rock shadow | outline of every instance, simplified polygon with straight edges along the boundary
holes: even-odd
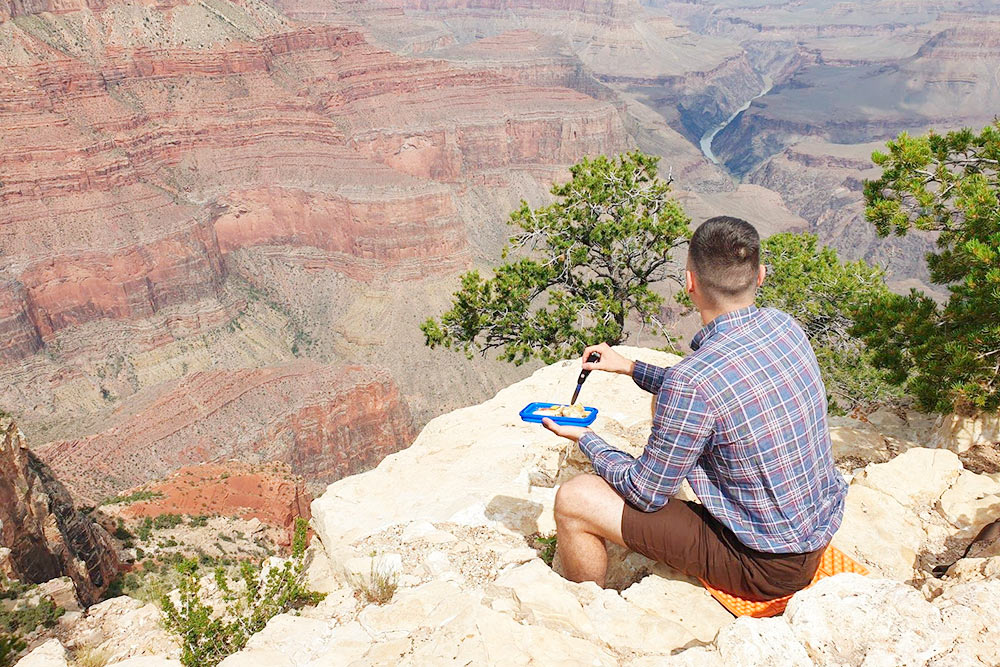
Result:
[[[485,515],[489,520],[501,523],[506,527],[527,537],[538,532],[538,520],[543,510],[543,505],[537,502],[515,497],[503,495],[497,495],[491,499],[485,510]]]

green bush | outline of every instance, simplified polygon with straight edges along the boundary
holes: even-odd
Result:
[[[291,559],[279,567],[274,567],[264,573],[261,566],[246,561],[241,563],[238,578],[232,581],[221,566],[215,569],[215,580],[222,594],[225,608],[217,610],[201,600],[199,566],[197,559],[184,560],[177,567],[180,574],[179,602],[175,604],[166,593],[160,599],[166,628],[180,639],[182,646],[181,662],[187,667],[213,667],[229,655],[242,649],[253,634],[260,631],[273,616],[307,604],[316,604],[324,595],[309,591],[305,583],[304,562],[307,527],[305,519],[296,518]]]
[[[858,311],[875,299],[884,298],[889,294],[882,271],[861,261],[842,263],[834,249],[819,245],[816,235],[783,233],[769,237],[762,242],[762,262],[768,267],[768,276],[758,293],[757,302],[760,307],[770,306],[788,313],[803,327],[816,354],[826,387],[831,411],[849,410],[867,413],[880,406],[897,403],[903,395],[899,386],[891,382],[889,372],[876,368],[872,360],[873,354],[860,339],[852,335]]]
[[[915,289],[905,296],[891,294],[875,300],[859,317],[857,331],[874,351],[873,361],[914,394],[924,409],[942,412],[996,411],[1000,406],[1000,118],[977,134],[968,129],[940,135],[933,132],[916,138],[904,133],[887,144],[888,153],[875,152],[871,159],[884,170],[879,179],[865,183],[866,215],[881,235],[903,235],[913,227],[937,233],[937,251],[926,255],[932,283],[946,286],[951,295],[944,306]]]
[[[626,323],[631,317],[672,341],[659,315],[663,299],[649,287],[668,278],[680,282],[680,267],[674,260],[674,250],[686,244],[690,236],[689,219],[670,194],[669,183],[657,177],[658,158],[637,151],[610,158],[603,156],[584,160],[570,168],[572,179],[550,189],[557,202],[534,210],[525,201],[509,218],[516,228],[503,255],[516,250],[523,256],[496,268],[492,278],[483,279],[476,270],[464,274],[450,309],[436,319],[430,318],[421,325],[426,345],[460,349],[468,355],[496,350],[504,360],[519,364],[536,357],[547,363],[581,354],[586,345],[602,342],[617,344],[629,338]]]
[[[163,493],[154,491],[142,490],[129,494],[116,496],[106,499],[100,503],[101,505],[122,504],[131,504],[137,502],[161,498],[163,497]]]
[[[26,648],[26,644],[19,636],[0,633],[0,667],[10,667],[14,662],[20,652]]]
[[[56,605],[50,598],[42,598],[37,605],[24,607],[20,609],[8,611],[0,608],[0,631],[5,631],[11,633],[29,633],[35,630],[38,626],[53,627],[60,616],[64,614],[66,610]]]

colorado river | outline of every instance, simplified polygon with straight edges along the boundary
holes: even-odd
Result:
[[[770,78],[765,76],[764,81],[765,87],[755,96],[751,98],[742,106],[738,109],[727,119],[723,122],[709,129],[701,138],[700,143],[700,147],[704,155],[713,163],[717,165],[720,164],[718,160],[712,151],[712,143],[717,134],[720,132],[732,122],[743,112],[749,108],[753,101],[768,93],[773,88],[773,83]]]

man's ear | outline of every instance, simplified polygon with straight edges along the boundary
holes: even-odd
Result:
[[[763,283],[766,276],[766,267],[763,263],[759,267],[758,275],[756,283],[759,288]]]
[[[687,294],[690,294],[694,292],[696,288],[695,278],[693,273],[690,269],[685,271],[686,277],[686,282],[685,286]]]

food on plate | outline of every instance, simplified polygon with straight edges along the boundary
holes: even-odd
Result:
[[[536,414],[545,416],[577,418],[581,419],[586,418],[589,413],[582,405],[578,404],[572,405],[555,405],[550,407],[540,408],[536,411]]]

